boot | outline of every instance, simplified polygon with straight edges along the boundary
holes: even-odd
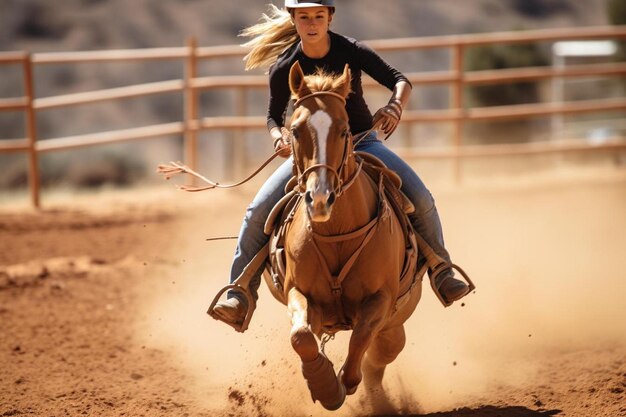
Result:
[[[437,279],[436,287],[437,287],[440,294],[447,303],[451,303],[460,299],[469,293],[470,289],[468,285],[464,282],[455,278],[450,274],[445,275],[441,274],[443,275],[441,279]]]
[[[245,318],[247,311],[247,302],[236,297],[233,297],[225,301],[221,301],[216,304],[213,311],[218,316],[220,320],[226,323],[238,324],[242,324]]]

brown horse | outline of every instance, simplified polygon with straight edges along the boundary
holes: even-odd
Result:
[[[421,273],[416,273],[415,264],[407,261],[407,227],[396,215],[382,187],[384,174],[377,180],[364,172],[362,157],[354,151],[344,102],[350,91],[350,69],[346,66],[342,76],[334,77],[322,74],[305,76],[297,62],[291,69],[289,80],[291,90],[297,101],[289,124],[297,182],[294,189],[301,198],[290,208],[283,236],[283,265],[273,265],[273,271],[283,270],[284,282],[268,281],[274,296],[287,305],[292,324],[291,343],[302,362],[303,372],[314,400],[319,400],[326,409],[337,409],[343,404],[346,394],[353,394],[363,379],[367,388],[381,392],[384,368],[395,359],[405,345],[404,323],[413,312],[421,296]],[[315,339],[352,328],[347,357],[338,377]],[[400,276],[408,276],[411,285],[401,290]],[[412,250],[416,251],[415,241],[410,239]]]

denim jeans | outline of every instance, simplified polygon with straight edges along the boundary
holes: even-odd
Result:
[[[442,229],[438,213],[432,195],[411,167],[388,148],[377,138],[376,133],[372,132],[357,144],[355,150],[370,153],[384,162],[389,168],[397,173],[402,179],[402,190],[415,206],[415,212],[409,216],[411,222],[415,229],[440,257],[449,262],[450,258],[444,244]],[[262,247],[268,242],[269,236],[264,234],[264,224],[270,212],[274,206],[285,194],[284,189],[292,174],[293,161],[290,157],[275,171],[263,185],[247,209],[241,228],[231,269],[230,279],[231,283],[240,275],[245,267]],[[258,288],[263,267],[251,281],[251,287]]]

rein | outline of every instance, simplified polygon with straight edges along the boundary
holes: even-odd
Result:
[[[249,181],[268,165],[269,163],[279,155],[280,151],[276,151],[258,168],[251,174],[243,180],[236,183],[223,185],[208,179],[202,175],[196,172],[187,166],[179,162],[170,162],[170,165],[163,164],[158,166],[157,171],[159,173],[164,174],[166,180],[168,180],[175,175],[181,173],[185,173],[200,179],[210,185],[201,187],[182,185],[178,186],[178,189],[189,192],[196,192],[208,190],[216,188],[233,188],[244,184]]]
[[[260,167],[244,179],[238,182],[230,184],[221,184],[207,178],[180,162],[172,162],[168,165],[162,164],[157,167],[157,173],[163,174],[166,180],[168,180],[175,175],[182,173],[188,174],[203,181],[209,185],[202,187],[183,185],[178,186],[179,190],[190,192],[196,192],[219,188],[223,189],[236,187],[244,184],[249,181],[261,171],[272,161],[279,155],[280,151],[275,151],[267,160],[262,163]],[[342,193],[353,183],[360,172],[362,165],[361,161],[354,176],[343,185],[340,175],[347,160],[347,142],[339,171],[327,165],[320,164],[311,166],[302,174],[298,178],[299,189],[301,188],[304,181],[304,174],[308,175],[313,170],[319,168],[327,168],[338,180],[338,188],[334,191],[339,195]],[[332,96],[340,100],[345,104],[345,98],[337,93],[329,91],[321,91],[308,94],[300,98],[294,103],[294,107],[299,106],[303,100],[313,97],[327,95]],[[377,125],[372,128],[353,137],[353,145],[354,147],[369,134],[376,129]],[[294,162],[296,157],[294,156]]]

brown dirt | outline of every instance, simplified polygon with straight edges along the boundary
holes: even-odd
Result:
[[[287,341],[289,326],[285,311],[264,289],[251,329],[242,336],[204,315],[212,296],[225,282],[234,245],[232,241],[207,243],[204,238],[236,234],[250,190],[186,195],[170,189],[156,193],[113,193],[48,202],[45,210],[36,213],[19,204],[0,206],[0,416],[320,416],[333,415],[310,401],[297,359]],[[582,179],[485,187],[474,185],[434,190],[451,253],[478,283],[478,290],[461,304],[443,310],[426,286],[423,301],[407,325],[408,345],[385,377],[395,409],[388,415],[420,415],[446,417],[626,416],[626,336],[624,296],[626,288],[626,177]],[[367,398],[358,393],[334,416],[374,415]],[[328,352],[337,368],[345,356],[346,334],[327,345]]]

